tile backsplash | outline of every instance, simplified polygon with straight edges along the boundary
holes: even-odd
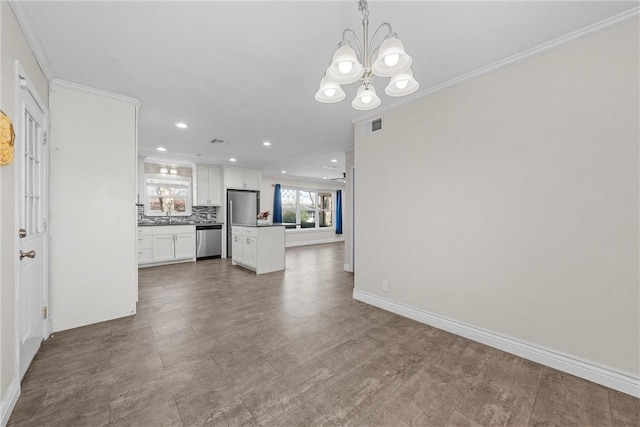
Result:
[[[185,217],[181,216],[180,218],[186,219],[198,222],[208,221],[215,222],[217,218],[217,211],[218,207],[212,206],[192,206],[192,215],[189,217]],[[138,203],[138,220],[142,219],[154,221],[157,219],[164,219],[164,217],[150,216],[144,215],[144,205]]]
[[[197,221],[216,221],[217,211],[217,207],[213,206],[192,206],[192,214],[191,219]]]

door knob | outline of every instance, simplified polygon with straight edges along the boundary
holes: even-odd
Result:
[[[20,254],[20,260],[21,260],[26,257],[31,259],[35,258],[36,254],[37,253],[33,250],[27,252],[23,252],[21,249]]]

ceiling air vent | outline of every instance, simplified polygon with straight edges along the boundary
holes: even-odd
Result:
[[[364,123],[362,129],[362,135],[365,136],[369,135],[369,134],[377,132],[382,131],[383,128],[382,123],[382,117],[380,117]]]

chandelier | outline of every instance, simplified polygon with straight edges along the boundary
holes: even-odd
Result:
[[[390,77],[390,81],[385,90],[386,95],[397,97],[408,95],[416,91],[420,84],[414,79],[411,69],[412,58],[405,52],[403,43],[393,31],[391,25],[385,22],[378,27],[370,40],[368,30],[369,20],[368,4],[366,0],[358,0],[358,9],[363,15],[362,23],[363,31],[362,41],[358,38],[354,31],[348,28],[343,31],[342,38],[321,81],[319,89],[315,96],[316,100],[323,103],[335,103],[341,101],[347,96],[340,85],[353,83],[360,80],[361,84],[351,105],[355,110],[370,110],[378,107],[381,102],[372,83],[373,76]],[[388,30],[382,43],[374,49],[373,43],[379,32],[384,29]],[[346,36],[351,36],[358,51],[354,50]]]

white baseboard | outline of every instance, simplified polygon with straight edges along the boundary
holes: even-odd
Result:
[[[293,247],[311,245],[319,244],[334,243],[343,242],[344,238],[340,239],[330,238],[332,239],[323,239],[313,240],[294,242],[288,242],[286,243],[286,247]]]
[[[353,268],[352,268],[351,264],[349,264],[345,263],[344,266],[344,271],[349,272],[353,272]]]
[[[446,331],[527,359],[625,393],[640,398],[640,379],[624,373],[618,372],[602,366],[551,350],[527,343],[470,325],[405,305],[379,296],[371,293],[354,289],[353,298],[357,300]]]
[[[9,386],[6,396],[6,399],[1,401],[0,408],[0,426],[5,427],[7,424],[20,395],[20,384],[16,375]]]

